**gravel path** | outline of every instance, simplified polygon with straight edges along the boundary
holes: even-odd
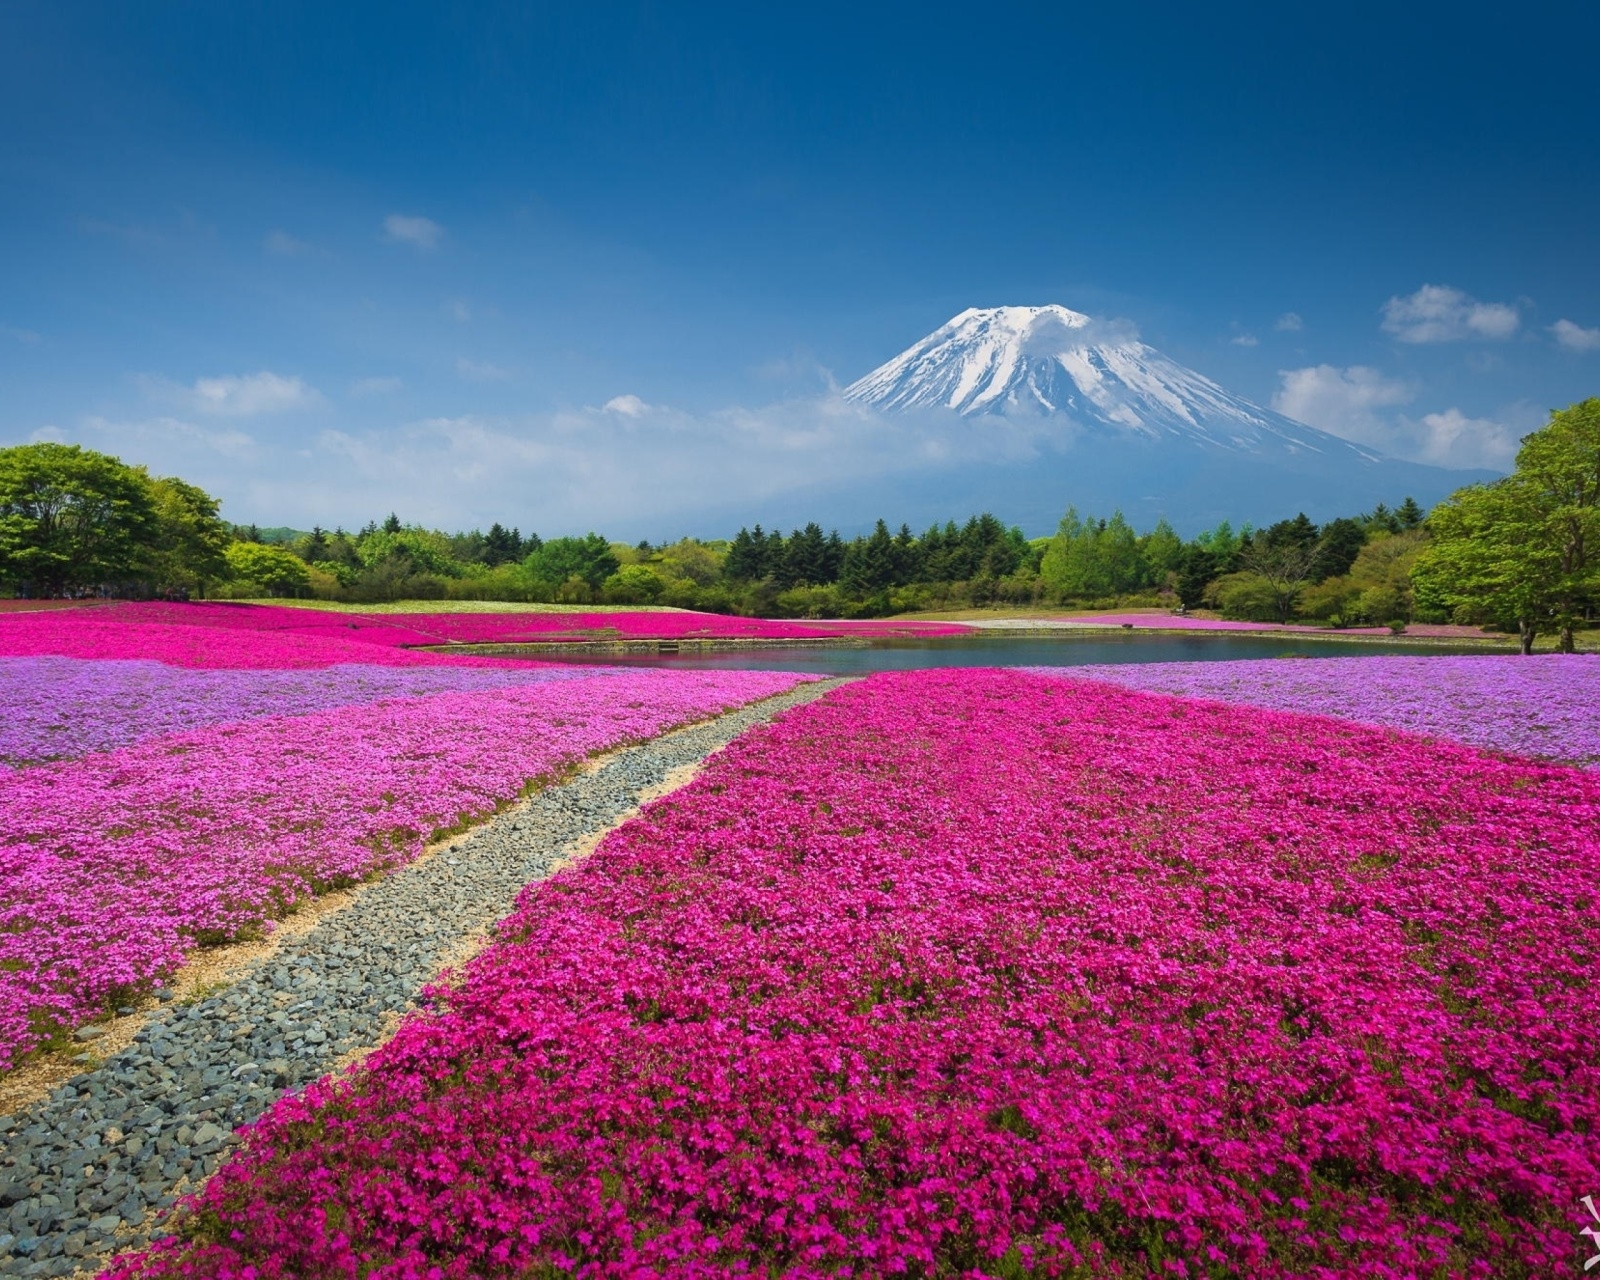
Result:
[[[466,941],[509,913],[522,887],[547,875],[566,850],[613,825],[674,772],[695,764],[746,730],[843,682],[818,682],[620,752],[566,784],[552,787],[455,841],[439,854],[389,876],[251,969],[225,990],[186,1007],[169,1007],[151,1019],[129,1047],[15,1115],[0,1117],[0,1276],[56,1276],[99,1267],[112,1252],[145,1242],[177,1198],[211,1173],[230,1147],[234,1129],[256,1118],[283,1093],[302,1087],[383,1038],[428,980],[461,956]]]

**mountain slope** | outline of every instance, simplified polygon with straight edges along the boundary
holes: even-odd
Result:
[[[1379,455],[1250,402],[1130,336],[1110,332],[1084,314],[1053,306],[969,309],[843,391],[845,400],[887,413],[942,410],[966,417],[1056,417],[1111,439],[1146,439],[1245,453],[1304,453],[1377,462]]]
[[[814,492],[808,500],[854,524],[865,509],[907,517],[989,509],[1035,533],[1050,532],[1068,504],[1103,515],[1118,507],[1143,528],[1163,516],[1188,533],[1226,519],[1261,523],[1303,511],[1318,521],[1411,496],[1428,506],[1464,485],[1491,478],[1491,473],[1451,470],[1392,459],[1253,403],[1114,327],[1062,306],[971,308],[842,391],[845,402],[901,430],[923,457],[909,459],[902,473]]]

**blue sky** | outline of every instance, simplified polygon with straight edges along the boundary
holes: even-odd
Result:
[[[967,306],[1051,302],[1137,325],[1145,340],[1244,395],[1403,457],[1458,466],[1505,465],[1516,438],[1557,407],[1600,391],[1600,115],[1591,85],[1600,14],[1591,4],[1530,4],[1512,11],[1445,5],[534,4],[58,3],[11,0],[0,14],[0,443],[66,438],[205,483],[238,521],[356,524],[386,512],[457,527],[499,520],[551,533],[598,524],[622,537],[692,530],[698,493],[736,489],[752,500],[893,463],[845,424],[824,430],[831,386],[857,378]]]

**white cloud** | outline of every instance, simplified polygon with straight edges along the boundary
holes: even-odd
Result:
[[[697,416],[624,393],[598,406],[546,414],[445,416],[389,428],[328,430],[308,439],[306,455],[275,447],[255,467],[238,467],[225,487],[230,510],[303,526],[397,509],[407,518],[449,527],[496,518],[549,534],[597,528],[631,537],[646,535],[655,521],[705,531],[747,520],[751,509],[773,510],[846,485],[893,483],[994,461],[1029,461],[1061,447],[1059,423],[986,421],[981,426],[950,413],[887,418],[829,395],[797,398],[759,409],[735,408]]]
[[[447,309],[452,318],[461,324],[470,321],[472,313],[467,303],[461,300],[454,300],[448,304]]]
[[[1255,335],[1248,333],[1241,333],[1230,339],[1231,343],[1242,347],[1251,348],[1255,347],[1259,345],[1259,340]]]
[[[459,376],[469,381],[480,382],[505,381],[511,377],[510,372],[487,361],[477,361],[461,357],[456,360],[456,370]]]
[[[158,470],[167,469],[180,475],[185,464],[194,464],[197,457],[249,463],[258,459],[258,444],[254,437],[236,427],[203,425],[172,417],[130,421],[118,421],[96,416],[84,419],[84,427],[98,436],[105,448],[131,462],[144,462]]]
[[[297,238],[284,231],[274,229],[263,238],[263,247],[269,252],[280,256],[291,257],[300,255],[308,251],[310,247],[308,243]]]
[[[29,345],[36,344],[39,340],[39,334],[33,331],[7,325],[0,325],[0,334],[10,339]]]
[[[1600,350],[1600,328],[1585,328],[1567,319],[1561,319],[1549,327],[1559,345],[1569,350],[1581,352]]]
[[[603,405],[603,411],[618,414],[631,418],[640,418],[652,408],[636,395],[624,394],[612,398]]]
[[[1327,364],[1292,370],[1280,370],[1281,388],[1272,398],[1272,407],[1287,416],[1358,443],[1387,447],[1389,427],[1376,410],[1405,404],[1414,399],[1414,391],[1406,382],[1386,377],[1370,367],[1354,366],[1343,370]]]
[[[1341,369],[1328,364],[1280,372],[1281,388],[1272,398],[1272,407],[1286,415],[1352,442],[1372,447],[1397,458],[1447,467],[1508,469],[1521,432],[1514,424],[1469,417],[1456,408],[1415,418],[1383,413],[1414,402],[1417,392],[1413,386],[1364,365]]]
[[[1503,339],[1511,337],[1519,328],[1520,318],[1517,308],[1510,304],[1480,302],[1454,287],[1425,284],[1410,296],[1390,298],[1383,308],[1382,329],[1404,342],[1418,344],[1477,339]]]
[[[31,432],[29,438],[29,443],[67,443],[67,435],[60,427],[48,424]]]
[[[227,417],[245,417],[310,408],[323,402],[320,393],[297,376],[287,377],[267,371],[251,374],[199,378],[190,386],[183,386],[164,379],[144,378],[140,382],[153,398],[173,403],[190,412]]]
[[[423,250],[430,250],[437,246],[445,231],[441,225],[426,217],[391,214],[384,219],[383,226],[386,238],[395,242],[406,243]]]
[[[391,394],[400,391],[404,385],[403,380],[397,377],[368,377],[355,380],[350,385],[349,394],[356,397]]]
[[[1275,321],[1274,327],[1277,332],[1301,332],[1304,328],[1304,322],[1301,316],[1294,312],[1286,312]]]
[[[1456,407],[1443,412],[1426,414],[1416,424],[1403,419],[1403,426],[1415,436],[1415,460],[1447,466],[1476,466],[1509,470],[1518,447],[1520,433],[1509,425],[1488,419],[1470,418]]]

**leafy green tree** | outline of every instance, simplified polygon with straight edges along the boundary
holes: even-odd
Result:
[[[0,581],[40,595],[58,595],[71,590],[120,584],[135,577],[157,522],[148,477],[114,457],[72,445],[46,442],[0,449]]]
[[[1229,521],[1222,521],[1215,529],[1203,532],[1194,538],[1194,544],[1212,556],[1218,573],[1232,572],[1238,567],[1237,562],[1244,540],[1250,536],[1250,527],[1246,525],[1236,534]]]
[[[1256,600],[1270,597],[1273,605],[1271,618],[1259,619],[1286,623],[1290,620],[1301,592],[1311,580],[1318,560],[1320,544],[1316,539],[1313,525],[1313,541],[1305,542],[1297,529],[1273,541],[1269,531],[1253,539],[1238,555],[1243,574],[1230,576],[1250,578],[1251,608],[1256,609]]]
[[[650,567],[640,564],[622,565],[617,571],[606,578],[603,585],[604,595],[608,602],[626,604],[654,604],[666,590],[666,584]]]
[[[271,596],[289,595],[305,589],[310,582],[310,572],[305,562],[285,548],[257,543],[235,542],[226,547],[225,557],[228,567],[237,579],[260,586]]]
[[[230,568],[224,552],[231,542],[227,524],[218,517],[219,502],[201,489],[176,478],[157,478],[147,481],[154,519],[141,559],[143,569],[156,591],[162,594],[203,594],[209,583],[227,576]]]
[[[1140,539],[1140,554],[1144,562],[1146,581],[1158,585],[1165,584],[1170,574],[1178,570],[1183,555],[1183,543],[1168,521],[1163,516],[1149,534]]]
[[[357,544],[358,556],[364,568],[370,572],[383,566],[388,574],[404,576],[432,575],[439,577],[462,577],[463,565],[452,557],[448,538],[444,534],[415,527],[390,530],[387,525],[375,532],[362,535]]]
[[[1493,483],[1460,490],[1428,515],[1432,542],[1413,572],[1419,599],[1450,607],[1457,616],[1480,616],[1518,629],[1523,653],[1530,653],[1537,634],[1555,630],[1561,652],[1574,651],[1574,629],[1600,596],[1600,399],[1591,398],[1554,413],[1546,426],[1524,438],[1513,474]]]
[[[1263,622],[1280,622],[1284,620],[1283,594],[1281,584],[1251,570],[1242,570],[1220,576],[1208,586],[1204,599],[1229,619]]]
[[[1040,575],[1063,596],[1093,598],[1125,593],[1147,585],[1147,567],[1141,555],[1138,538],[1119,510],[1107,519],[1080,519],[1075,508],[1069,508],[1041,561]]]
[[[1307,588],[1298,604],[1301,615],[1343,626],[1359,621],[1391,624],[1410,620],[1413,612],[1412,570],[1427,541],[1427,534],[1419,528],[1391,535],[1380,533],[1361,548],[1347,573],[1329,577]]]
[[[573,578],[580,579],[594,589],[600,588],[607,577],[619,570],[620,564],[606,539],[592,532],[580,537],[560,537],[545,542],[525,562],[528,572],[538,580],[559,585]]]
[[[1414,498],[1408,495],[1396,511],[1395,516],[1403,532],[1419,528],[1423,524],[1426,514]]]
[[[725,555],[696,538],[685,538],[659,549],[656,560],[659,573],[667,579],[700,587],[710,586],[723,576]]]

